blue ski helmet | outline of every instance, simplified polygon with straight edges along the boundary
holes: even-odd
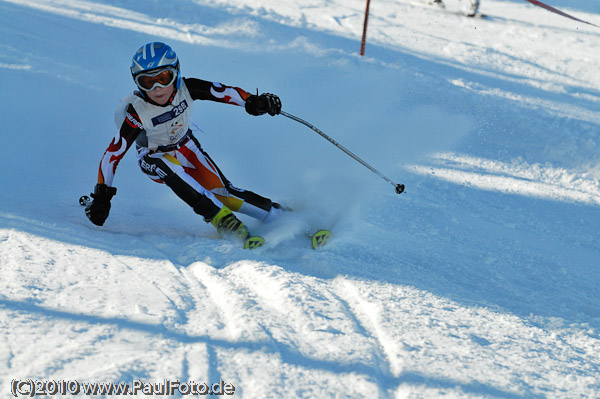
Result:
[[[177,72],[176,83],[176,88],[179,89],[181,80],[179,61],[175,51],[167,44],[160,42],[151,42],[140,47],[135,53],[132,58],[132,63],[130,68],[132,76],[134,80],[139,73],[157,70],[167,67],[171,67],[175,68]]]

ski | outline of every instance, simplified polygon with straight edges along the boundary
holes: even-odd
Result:
[[[465,15],[466,17],[475,18],[479,18],[484,19],[488,18],[487,14],[483,14],[478,12],[476,13],[472,13],[462,14]]]
[[[322,229],[317,231],[313,234],[312,233],[311,240],[312,248],[315,250],[325,245],[331,237],[333,233],[329,230]]]
[[[262,237],[258,236],[251,236],[245,240],[243,248],[246,249],[255,249],[260,247],[264,245],[266,240]]]
[[[317,231],[312,234],[308,234],[308,239],[309,237],[313,251],[324,246],[332,236],[332,232],[330,230],[322,229]],[[246,239],[243,249],[255,249],[263,246],[266,242],[265,238],[258,236],[253,236]]]

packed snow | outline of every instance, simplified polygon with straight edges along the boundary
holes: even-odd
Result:
[[[524,1],[481,0],[482,19],[461,16],[469,1],[445,0],[445,11],[416,0],[372,0],[365,57],[358,56],[366,1],[362,0],[0,0],[0,70],[4,76],[1,96],[4,144],[0,198],[0,398],[25,392],[29,381],[95,383],[225,383],[235,387],[232,398],[600,398],[600,73],[600,28],[562,17]],[[239,216],[268,242],[264,248],[248,252],[222,238],[166,187],[149,181],[139,170],[133,150],[120,163],[114,184],[118,188],[107,223],[101,228],[89,223],[77,199],[93,189],[101,156],[117,130],[112,117],[119,100],[135,88],[128,70],[133,51],[148,41],[166,41],[179,53],[183,75],[280,95],[284,110],[315,125],[395,182],[407,185],[404,195],[305,126],[283,116],[250,117],[241,107],[197,101],[194,116],[199,140],[235,185],[256,191],[294,209],[270,226]],[[600,4],[587,0],[546,0],[551,5],[592,24],[600,25]],[[323,226],[335,234],[326,247],[313,251],[304,233]],[[177,389],[173,396],[194,396]],[[122,397],[98,392],[94,397]]]

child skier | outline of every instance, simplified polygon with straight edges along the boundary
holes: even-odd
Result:
[[[269,94],[253,95],[239,88],[193,78],[182,78],[180,74],[180,63],[174,50],[164,43],[152,42],[144,45],[135,52],[130,69],[133,79],[139,90],[123,99],[115,115],[119,130],[101,159],[97,183],[92,194],[93,201],[86,206],[85,213],[92,223],[102,226],[107,218],[111,207],[110,201],[117,191],[112,185],[117,165],[135,141],[138,161],[142,171],[154,181],[165,184],[207,222],[211,223],[219,233],[233,235],[244,241],[251,237],[249,230],[235,215],[232,211],[240,212],[265,222],[275,219],[282,211],[281,206],[262,196],[233,186],[202,147],[189,127],[194,100],[210,100],[244,107],[249,114],[257,116],[267,113],[273,117],[281,112],[281,102],[277,95]],[[246,246],[254,244],[246,242]]]

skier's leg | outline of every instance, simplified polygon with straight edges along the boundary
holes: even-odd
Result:
[[[209,191],[203,187],[187,173],[179,161],[169,153],[145,154],[140,160],[142,171],[155,181],[164,183],[172,189],[174,193],[190,206],[198,214],[203,216],[205,221],[210,223],[222,234],[230,234],[242,240],[246,240],[250,235],[248,228],[224,205]]]
[[[178,160],[172,155],[168,153],[158,153],[154,154],[148,154],[141,158],[139,162],[142,171],[152,179],[160,183],[164,183],[172,189],[174,193],[190,206],[198,214],[203,216],[206,221],[210,220],[219,212],[223,205],[216,197],[188,175]]]
[[[471,0],[471,7],[468,14],[469,16],[473,16],[477,14],[480,3],[480,0]]]
[[[281,207],[268,198],[259,195],[253,192],[235,187],[231,183],[223,174],[215,163],[205,151],[203,150],[195,137],[191,137],[193,138],[176,152],[184,157],[177,156],[187,173],[208,190],[219,200],[229,208],[234,211],[243,213],[257,219],[267,222],[276,218],[281,212]]]

